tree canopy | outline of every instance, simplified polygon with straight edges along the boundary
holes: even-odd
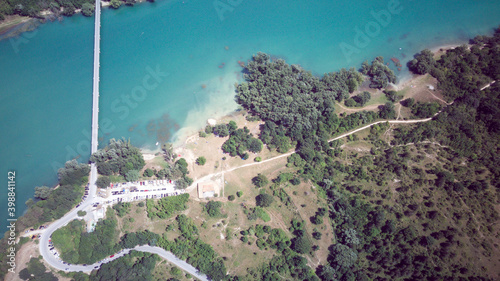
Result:
[[[259,194],[256,198],[256,205],[262,207],[269,207],[274,201],[274,199],[272,195],[267,194],[263,193],[265,194]]]
[[[129,174],[129,177],[136,179],[135,173],[143,168],[145,164],[142,154],[139,149],[131,145],[129,141],[111,139],[108,145],[104,148],[97,151],[91,156],[90,161],[95,162],[99,173],[108,176],[114,174],[119,174],[127,178],[129,171],[133,170],[137,171]]]
[[[365,61],[362,65],[361,72],[366,75],[370,77],[371,83],[368,87],[373,88],[381,89],[387,87],[389,83],[396,83],[396,77],[394,73],[388,66],[384,64],[384,58],[379,56],[374,59],[370,65]]]

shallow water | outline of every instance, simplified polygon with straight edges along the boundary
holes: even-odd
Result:
[[[386,58],[396,57],[404,64],[417,52],[424,48],[464,42],[478,34],[490,33],[500,22],[500,5],[495,1],[400,1],[356,1],[283,1],[228,1],[213,1],[161,1],[112,10],[104,8],[101,33],[100,138],[102,146],[111,138],[130,138],[135,145],[155,150],[155,142],[173,141],[203,126],[208,118],[221,116],[237,108],[234,98],[234,83],[242,80],[238,60],[245,61],[260,50],[284,58],[290,63],[298,64],[318,75],[345,67],[359,67],[362,62],[380,55]],[[92,87],[93,33],[93,18],[76,16],[60,22],[47,23],[17,38],[0,41],[0,111],[2,122],[0,171],[6,175],[9,170],[17,171],[17,215],[21,215],[25,208],[23,203],[32,196],[34,186],[53,185],[57,182],[56,171],[64,162],[73,158],[88,161]],[[0,208],[0,219],[4,222],[8,212]],[[6,202],[6,192],[1,192],[0,201]],[[403,69],[398,76],[403,77],[409,73]]]

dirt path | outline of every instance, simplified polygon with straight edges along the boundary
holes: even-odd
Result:
[[[336,103],[339,107],[346,111],[354,112],[363,111],[369,111],[379,109],[377,108],[383,104],[375,104],[369,105],[365,107],[359,108],[351,108],[343,106],[341,103]]]
[[[389,146],[394,147],[398,147],[414,145],[421,144],[430,144],[437,145],[441,147],[447,148],[450,146],[441,145],[441,144],[437,142],[425,141],[421,141],[423,142],[414,143],[410,143],[398,145],[393,146],[391,145]]]
[[[212,178],[212,177],[219,176],[223,173],[231,172],[232,171],[243,168],[256,165],[260,165],[268,162],[276,160],[280,158],[287,157],[298,151],[299,150],[295,150],[287,153],[258,162],[250,163],[235,167],[229,169],[222,172],[218,172],[207,175],[193,182],[194,183],[185,190],[188,192],[194,190],[197,186],[198,183],[206,181]],[[329,142],[343,138],[355,133],[366,129],[374,125],[387,122],[390,124],[409,124],[427,122],[432,120],[432,116],[431,118],[420,119],[414,120],[385,120],[374,122],[370,124],[341,135],[337,137],[333,138],[328,141]],[[434,115],[434,116],[438,115],[441,111]]]
[[[491,82],[480,89],[482,91],[485,89],[489,87],[497,81],[493,81]]]
[[[446,104],[446,105],[450,105],[453,103],[449,103],[438,97],[431,92],[432,91],[426,90],[427,92],[431,94],[434,98]]]

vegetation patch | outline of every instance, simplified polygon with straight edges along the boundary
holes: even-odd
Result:
[[[172,216],[176,212],[182,211],[187,209],[187,204],[186,204],[189,200],[189,194],[185,193],[178,196],[174,196],[164,197],[157,201],[150,199],[146,200],[147,212],[149,218],[154,218],[156,217],[162,219],[168,218]]]

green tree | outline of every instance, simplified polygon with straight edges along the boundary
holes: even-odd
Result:
[[[235,131],[238,127],[235,121],[231,120],[232,121],[229,121],[228,125],[227,125],[230,131]]]
[[[252,179],[253,184],[257,187],[262,187],[268,184],[269,182],[269,181],[265,175],[259,173],[257,176]]]
[[[352,266],[357,260],[357,254],[354,250],[347,246],[343,244],[337,243],[333,248],[333,260],[335,264],[339,266],[344,268],[348,268]]]
[[[211,217],[217,217],[221,215],[221,211],[222,203],[218,201],[210,201],[205,205],[204,209],[208,214]]]
[[[239,191],[236,193],[238,197],[241,197],[243,194],[243,192],[241,191]]]
[[[352,98],[351,98],[349,99],[348,99],[344,101],[344,105],[348,107],[356,107],[357,105],[356,101]]]
[[[100,188],[105,188],[109,187],[111,182],[109,177],[105,176],[100,176],[96,181],[96,186]]]
[[[248,150],[251,152],[257,153],[262,151],[263,145],[262,141],[258,139],[254,138],[250,139],[250,142],[248,146]]]
[[[392,102],[388,102],[384,105],[383,105],[379,112],[379,114],[380,118],[387,119],[394,119],[396,114],[394,105]]]
[[[85,216],[87,214],[86,211],[83,211],[81,210],[77,212],[77,215],[81,217]]]
[[[379,89],[387,87],[389,83],[396,83],[396,77],[393,71],[389,67],[384,64],[384,59],[381,57],[376,57],[372,62],[371,66],[365,61],[362,65],[361,72],[366,75],[370,77],[371,82],[369,86],[371,88],[375,88]]]
[[[415,103],[415,102],[414,98],[409,98],[405,99],[402,103],[405,107],[409,107],[411,108]]]
[[[83,15],[89,17],[93,15],[94,13],[94,5],[91,4],[87,2],[85,2],[82,6],[81,10]]]
[[[436,61],[434,60],[434,56],[433,52],[428,49],[426,49],[415,55],[415,59],[411,60],[408,64],[409,69],[414,73],[422,75],[427,73],[430,72],[433,67],[435,67]]]
[[[235,196],[233,195],[229,195],[228,198],[229,201],[234,201],[235,200]]]
[[[110,3],[111,3],[111,7],[115,9],[117,9],[124,3],[120,0],[111,0]]]
[[[297,253],[306,254],[310,252],[312,247],[311,243],[307,237],[303,236],[299,236],[295,238],[294,238],[292,242],[292,246],[293,250],[297,252]]]
[[[220,137],[225,137],[229,135],[229,130],[227,125],[225,124],[218,124],[214,127],[213,132],[213,133]]]
[[[315,215],[316,216],[312,216],[310,220],[311,220],[312,223],[317,225],[322,224],[323,224],[323,218],[321,216]]]
[[[321,239],[322,235],[322,233],[320,232],[313,232],[312,236],[313,236],[314,239],[319,240]]]
[[[196,163],[201,166],[205,165],[206,161],[206,158],[203,156],[201,156],[196,159]]]
[[[266,194],[259,194],[256,198],[256,205],[262,207],[269,207],[274,201],[274,199],[272,195]]]
[[[143,176],[146,177],[151,177],[155,175],[153,174],[155,174],[153,170],[149,168],[148,168],[144,171]]]
[[[51,187],[43,186],[41,187],[35,187],[35,193],[34,197],[37,198],[44,200],[47,199],[52,191]]]
[[[175,267],[172,267],[170,271],[171,273],[172,274],[176,276],[180,276],[182,272],[179,268]]]

